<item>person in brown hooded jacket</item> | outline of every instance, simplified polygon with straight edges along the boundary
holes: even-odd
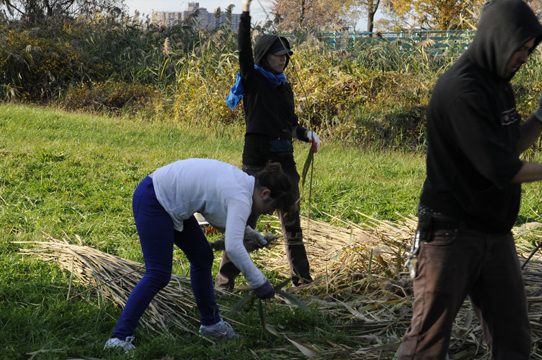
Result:
[[[542,27],[529,5],[520,0],[490,0],[483,7],[475,36],[467,51],[437,80],[427,111],[427,175],[420,198],[418,227],[409,260],[414,292],[413,315],[411,325],[403,339],[398,360],[446,359],[455,317],[467,296],[481,325],[492,359],[528,360],[531,348],[531,333],[524,282],[511,230],[517,219],[520,205],[521,183],[542,180],[542,164],[524,162],[518,157],[538,139],[542,131],[542,110],[540,106],[525,123],[517,112],[513,90],[510,81],[542,39]]]
[[[299,183],[300,177],[295,166],[292,142],[293,138],[312,143],[313,152],[318,152],[320,145],[320,140],[316,134],[300,125],[295,110],[294,96],[291,86],[286,80],[284,70],[287,66],[293,53],[286,38],[275,35],[262,35],[254,46],[254,56],[252,50],[250,27],[251,18],[249,12],[250,0],[244,0],[238,35],[238,41],[240,72],[237,76],[237,81],[226,100],[232,110],[243,99],[246,127],[242,169],[249,174],[254,174],[261,170],[269,160],[280,163],[285,173],[289,175],[296,197],[299,198]],[[285,242],[285,249],[292,276],[292,282],[294,286],[312,281],[300,223],[299,211],[290,214],[278,213],[282,226]],[[235,279],[239,272],[224,251],[218,275],[215,280],[215,286],[231,291],[234,287]],[[258,216],[250,216],[247,225],[254,229],[258,220]]]

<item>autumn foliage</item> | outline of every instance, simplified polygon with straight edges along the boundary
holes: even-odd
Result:
[[[394,0],[387,2],[388,12],[399,18],[404,23],[413,23],[427,29],[438,30],[456,30],[473,29],[477,22],[477,17],[481,7],[487,0]]]
[[[278,28],[283,32],[287,32],[303,28],[314,29],[319,29],[330,28],[344,25],[344,21],[340,18],[340,14],[335,7],[333,7],[320,0],[272,0],[271,12],[275,17]]]
[[[104,113],[117,116],[134,116],[144,119],[205,123],[212,127],[215,123],[230,124],[244,122],[242,103],[232,112],[224,101],[239,71],[236,33],[224,28],[196,32],[182,27],[162,27],[139,23],[134,19],[104,19],[89,21],[82,19],[70,19],[40,28],[26,27],[19,23],[0,23],[0,100],[51,104],[70,110]],[[437,53],[430,43],[414,37],[391,41],[378,37],[353,40],[349,35],[337,36],[332,46],[317,32],[287,34],[295,52],[285,75],[293,87],[296,98],[296,112],[303,124],[318,131],[323,137],[387,147],[420,148],[424,146],[425,112],[435,81],[460,55],[453,47]],[[523,116],[529,116],[537,104],[542,78],[542,58],[538,50],[514,79],[518,92],[518,109]],[[254,26],[253,43],[260,36],[275,29]]]

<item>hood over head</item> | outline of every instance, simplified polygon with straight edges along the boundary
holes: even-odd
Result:
[[[472,60],[481,67],[488,70],[503,79],[510,80],[514,75],[506,77],[506,69],[509,62],[516,51],[532,39],[536,38],[531,53],[542,39],[542,26],[528,4],[521,0],[489,0],[483,7],[475,36],[467,52]]]
[[[272,50],[275,55],[282,55],[281,52],[284,54],[287,50],[288,57],[287,55],[285,70],[289,63],[289,56],[293,54],[293,52],[288,41],[285,37],[280,37],[277,35],[271,35],[267,34],[269,35],[264,35],[259,38],[254,47],[254,54],[255,64],[263,68],[263,61],[268,53]]]

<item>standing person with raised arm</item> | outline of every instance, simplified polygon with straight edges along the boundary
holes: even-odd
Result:
[[[286,38],[275,35],[264,35],[255,43],[253,56],[251,41],[251,33],[250,0],[244,0],[238,35],[238,41],[240,72],[237,76],[237,80],[226,100],[230,108],[234,109],[243,98],[246,128],[242,170],[250,174],[257,173],[270,160],[281,164],[286,174],[290,177],[297,199],[299,199],[299,183],[300,177],[296,169],[293,153],[292,138],[312,143],[313,152],[318,152],[320,145],[320,140],[316,134],[300,125],[295,111],[294,96],[291,86],[286,80],[284,72],[293,53]],[[289,214],[278,212],[285,241],[285,249],[291,271],[293,286],[313,281],[312,280],[301,228],[299,211]],[[219,271],[214,285],[232,291],[239,271],[229,258],[226,250],[223,255]],[[258,216],[251,216],[247,225],[256,228]]]
[[[427,151],[427,171],[419,206],[419,222],[410,257],[411,274],[414,278],[414,297],[412,322],[403,339],[398,359],[446,359],[454,320],[467,295],[483,329],[485,340],[491,352],[491,359],[528,360],[531,348],[531,333],[524,282],[511,230],[517,219],[520,205],[521,183],[542,180],[542,165],[522,161],[519,157],[542,133],[542,111],[540,107],[524,124],[516,110],[515,97],[510,81],[542,39],[542,27],[529,5],[520,0],[491,0],[484,5],[474,39],[466,52],[437,81],[427,111],[428,146]]]
[[[219,309],[216,303],[212,276],[213,252],[203,232],[193,214],[199,212],[216,228],[225,233],[225,246],[233,262],[241,271],[259,298],[268,299],[274,297],[275,291],[261,271],[253,264],[243,244],[243,238],[249,216],[258,216],[262,214],[271,214],[276,210],[286,213],[296,210],[297,206],[291,182],[278,163],[269,163],[259,172],[253,176],[249,175],[232,165],[209,159],[186,159],[161,167],[145,178],[136,189],[133,196],[133,211],[143,253],[146,271],[144,276],[132,291],[116,327],[104,348],[120,348],[128,351],[133,350],[134,332],[142,315],[156,294],[170,282],[174,244],[182,250],[190,263],[190,279],[195,299],[201,318],[200,334],[220,340],[227,340],[237,335],[232,327],[220,317]]]

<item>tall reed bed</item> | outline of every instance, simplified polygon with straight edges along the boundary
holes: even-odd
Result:
[[[238,67],[236,34],[226,26],[196,31],[191,20],[168,27],[153,24],[149,19],[128,16],[108,17],[98,16],[54,19],[45,25],[34,27],[18,22],[0,23],[0,99],[52,103],[71,110],[99,112],[117,115],[137,116],[148,119],[168,119],[181,122],[213,124],[229,124],[243,120],[242,105],[232,112],[223,101],[234,82]],[[448,51],[435,54],[433,41],[400,40],[390,41],[378,37],[354,42],[346,36],[337,40],[342,50],[332,50],[319,34],[297,33],[288,35],[295,52],[286,74],[293,86],[297,102],[297,114],[305,126],[315,129],[325,137],[384,148],[423,149],[425,145],[425,110],[437,78],[453,64],[460,54],[458,45],[451,43]],[[518,110],[526,117],[536,108],[541,88],[541,54],[538,50],[513,81],[518,94]],[[271,28],[254,25],[253,42],[262,34],[272,32]]]

